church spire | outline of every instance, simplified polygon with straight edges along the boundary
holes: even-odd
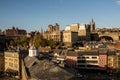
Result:
[[[93,17],[90,23],[93,24],[95,23]]]
[[[91,30],[90,29],[91,32],[95,30],[95,23],[93,19],[93,17],[90,23],[90,28]]]
[[[94,22],[93,17],[91,22]]]

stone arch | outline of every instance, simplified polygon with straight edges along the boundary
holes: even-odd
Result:
[[[104,41],[113,42],[115,40],[110,36],[100,36],[99,39],[99,41]]]

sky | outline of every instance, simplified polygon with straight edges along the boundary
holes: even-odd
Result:
[[[87,24],[91,21],[92,17],[94,19],[97,28],[104,27],[120,27],[120,0],[0,0],[0,28],[3,32],[6,29],[11,29],[13,25],[14,26],[19,28],[20,29],[24,29],[28,31],[26,32],[35,31],[40,31],[42,27],[43,30],[47,30],[49,24],[55,25],[55,23],[58,23],[60,25],[60,29],[62,30],[65,29],[66,25],[69,25],[74,23]]]

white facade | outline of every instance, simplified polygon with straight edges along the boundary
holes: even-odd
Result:
[[[65,29],[65,31],[69,31],[70,29],[70,25],[67,25]]]
[[[37,48],[36,50],[35,46],[31,46],[29,50],[29,56],[32,57],[39,55],[37,53]]]
[[[95,69],[98,69],[99,63],[98,64],[99,60],[99,56],[97,55],[84,55],[78,58],[78,67],[81,68]]]

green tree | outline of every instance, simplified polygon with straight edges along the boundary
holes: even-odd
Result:
[[[32,38],[31,37],[30,42],[33,46],[34,43],[35,47],[37,47],[37,48],[41,46],[44,47],[48,45],[47,42],[47,40],[42,37],[42,36],[38,34],[36,35]]]
[[[55,41],[51,40],[50,41],[49,39],[48,44],[51,48],[55,48],[56,45]]]
[[[10,41],[10,46],[28,46],[28,44],[30,40],[30,39],[25,36],[22,38],[16,38]]]
[[[30,39],[25,36],[19,41],[19,45],[24,46],[28,46]]]

